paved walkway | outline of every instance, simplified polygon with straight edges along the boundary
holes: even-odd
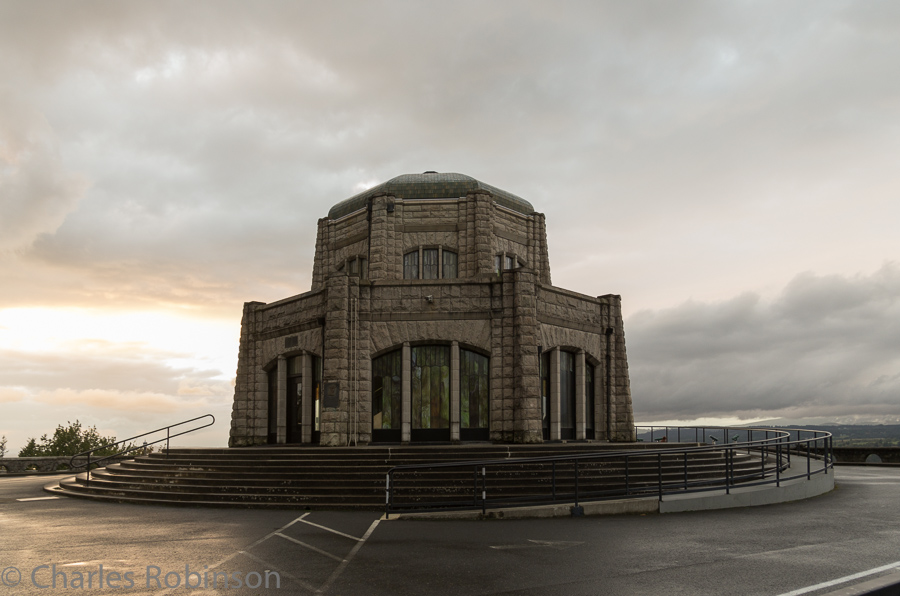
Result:
[[[837,490],[811,500],[759,507],[698,512],[553,519],[466,521],[382,521],[378,512],[322,512],[146,507],[50,497],[40,489],[51,477],[0,478],[0,577],[2,594],[50,594],[82,585],[77,593],[116,594],[165,593],[391,595],[643,595],[647,594],[820,595],[890,574],[900,563],[900,468],[841,467],[836,470]],[[55,569],[57,586],[51,587]]]

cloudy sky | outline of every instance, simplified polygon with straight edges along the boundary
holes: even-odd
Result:
[[[335,203],[395,175],[433,170],[464,173],[518,194],[546,214],[554,284],[590,295],[622,294],[635,410],[638,421],[787,418],[900,422],[900,5],[895,2],[667,2],[144,2],[0,2],[0,429],[12,449],[74,418],[118,438],[209,411],[220,421],[191,444],[226,443],[242,302],[275,300],[309,290],[316,221]]]

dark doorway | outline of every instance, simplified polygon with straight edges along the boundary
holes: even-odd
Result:
[[[550,360],[551,352],[541,352],[540,361],[540,375],[542,419],[542,436],[544,441],[550,441]]]
[[[288,358],[288,370],[286,404],[286,443],[302,443],[303,386],[302,367],[302,356]]]
[[[560,356],[559,376],[560,394],[560,440],[575,440],[576,395],[575,355],[569,352],[561,351]]]

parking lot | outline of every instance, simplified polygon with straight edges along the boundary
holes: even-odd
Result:
[[[49,594],[55,590],[115,593],[340,594],[344,595],[503,594],[529,595],[734,594],[746,595],[821,594],[894,572],[887,566],[900,565],[900,468],[859,467],[837,467],[837,490],[806,501],[752,508],[689,513],[523,520],[454,521],[384,521],[379,512],[222,509],[140,506],[51,497],[41,489],[52,477],[0,477],[0,571],[6,594]]]

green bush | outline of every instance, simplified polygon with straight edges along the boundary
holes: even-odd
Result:
[[[29,438],[25,447],[19,452],[18,457],[55,456],[63,456],[72,455],[96,448],[104,448],[95,452],[96,456],[112,455],[128,446],[106,447],[113,445],[116,441],[116,437],[101,437],[96,427],[84,428],[77,419],[74,423],[67,421],[67,426],[59,425],[55,431],[52,437],[42,436],[39,443],[33,438]]]

